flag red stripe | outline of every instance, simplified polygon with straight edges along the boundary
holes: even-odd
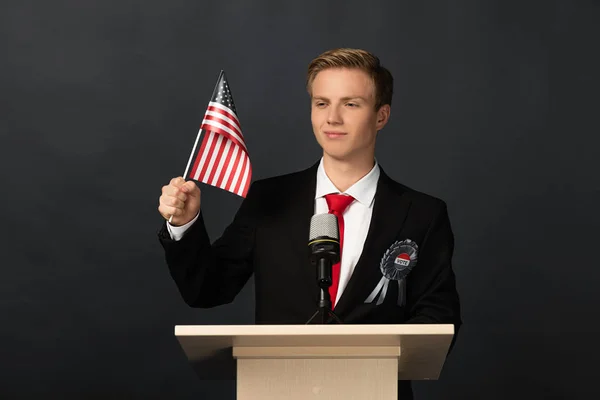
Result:
[[[245,184],[244,191],[243,189],[242,197],[246,197],[246,195],[249,189],[250,183],[250,178],[252,174],[252,168],[250,163],[249,162],[248,171],[248,177]]]
[[[228,150],[220,175],[216,184],[217,187],[221,187],[224,178],[227,171],[228,166],[230,165],[230,161],[233,153],[236,147],[236,145],[232,143]]]
[[[227,140],[222,140],[220,146],[219,150],[218,148],[217,156],[214,162],[212,170],[207,180],[206,179],[206,183],[211,184],[211,183],[218,168],[219,163],[224,152],[226,144],[227,144]]]
[[[241,138],[243,138],[241,131],[238,126],[234,125],[223,119],[215,116],[213,115],[205,115],[204,119],[214,121],[227,127],[232,130]]]
[[[222,143],[227,140],[220,135],[216,135],[217,142],[214,148],[210,153],[210,158],[206,160],[208,167],[203,177],[203,182],[210,184],[210,183],[207,179],[211,173],[212,173],[216,167],[216,163],[215,161],[219,155],[219,150]]]
[[[242,153],[241,148],[235,144],[233,147],[233,151],[229,165],[223,179],[222,188],[229,190],[228,182],[230,182],[235,173],[236,165],[239,153]]]
[[[234,190],[233,191],[234,193],[238,193],[240,187],[243,179],[245,166],[247,162],[248,158],[246,155],[243,159],[242,166],[240,170],[240,174]]]
[[[243,184],[244,186],[247,179],[247,171],[249,159],[246,157],[244,160],[243,168],[240,171],[240,177],[235,189],[235,193],[239,195],[240,195],[240,193],[243,189]]]
[[[230,140],[241,147],[244,151],[246,151],[245,144],[241,142],[236,138],[228,132],[215,126],[206,124],[202,124],[202,129],[204,129],[209,130],[224,136],[229,140]]]
[[[210,132],[204,130],[203,135],[204,135],[201,146],[200,150],[196,154],[196,159],[195,159],[193,167],[190,173],[189,172],[189,177],[193,177],[195,176],[201,159],[201,155],[202,155],[204,151],[210,135]],[[186,177],[184,177],[184,179],[189,179]]]
[[[250,169],[251,167],[249,158],[247,158],[247,161],[243,175],[243,181],[241,182],[240,187],[237,193],[240,195],[246,190],[246,187],[250,178]]]
[[[227,110],[213,106],[209,106],[206,111],[211,111],[223,114],[229,118],[230,119],[236,122],[237,127],[238,125],[238,130],[242,131],[241,130],[241,127],[238,119],[236,115],[228,109]]]
[[[243,174],[243,180],[240,185],[240,187],[238,190],[238,194],[242,195],[241,194],[245,189],[249,179],[250,163],[249,157],[248,159],[247,157],[247,162],[245,166],[245,170]]]
[[[210,163],[210,159],[212,158],[212,155],[216,146],[217,141],[218,137],[214,132],[210,132],[214,137],[211,144],[209,149],[207,151],[208,156],[206,158],[202,167],[202,169],[199,175],[199,181],[204,181],[204,177],[206,173],[208,167]]]
[[[226,187],[226,190],[232,191],[231,187],[235,176],[235,173],[238,167],[240,160],[240,156],[241,158],[244,153],[240,150],[243,150],[240,148],[236,156],[231,173],[228,180]]]
[[[214,115],[206,114],[203,119],[210,119],[211,121],[215,121],[219,123],[224,125],[236,133],[241,137],[243,137],[242,132],[242,130],[240,126],[236,124],[233,124],[225,119],[222,118],[223,114],[219,113],[218,113],[221,118],[218,117]]]

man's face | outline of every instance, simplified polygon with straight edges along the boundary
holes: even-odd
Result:
[[[376,112],[375,107],[375,86],[368,74],[359,69],[336,68],[323,70],[317,74],[312,84],[311,104],[311,119],[314,133],[318,142],[323,149],[325,155],[337,160],[349,162],[367,157],[373,157],[377,132],[386,124],[389,114],[389,105],[384,105]]]

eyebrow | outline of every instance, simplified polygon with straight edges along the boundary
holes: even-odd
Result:
[[[356,100],[361,100],[365,102],[368,100],[360,96],[348,96],[340,99],[341,101]],[[321,96],[315,96],[314,95],[313,100],[321,100],[330,101],[328,98]]]

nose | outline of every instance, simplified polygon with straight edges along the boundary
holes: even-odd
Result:
[[[328,108],[328,116],[327,120],[328,124],[334,125],[335,124],[341,124],[342,122],[341,114],[339,111],[338,107],[332,106]]]

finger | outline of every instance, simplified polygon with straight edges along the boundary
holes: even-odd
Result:
[[[171,178],[170,185],[174,186],[178,188],[185,184],[185,179],[184,181],[183,177],[179,176],[172,179]]]
[[[169,206],[177,208],[182,209],[185,207],[185,202],[176,197],[169,197],[165,199],[165,204]]]
[[[158,210],[162,217],[166,219],[167,220],[171,220],[169,219],[173,216],[167,211],[167,206],[160,204],[158,208]]]
[[[171,207],[181,208],[181,209],[185,208],[185,202],[175,196],[163,195],[159,198],[159,204]]]
[[[188,181],[179,189],[185,193],[186,193],[190,194],[194,192],[197,187],[194,181]]]
[[[167,186],[164,186],[162,192],[164,196],[169,197],[175,197],[185,202],[187,200],[187,196],[183,191],[182,193],[181,189],[171,185]]]
[[[169,220],[170,216],[178,216],[183,215],[183,210],[179,208],[162,204],[159,207],[159,211],[164,218]]]
[[[176,216],[180,216],[184,214],[184,210],[180,208],[174,207],[170,207],[171,212],[171,215]]]

